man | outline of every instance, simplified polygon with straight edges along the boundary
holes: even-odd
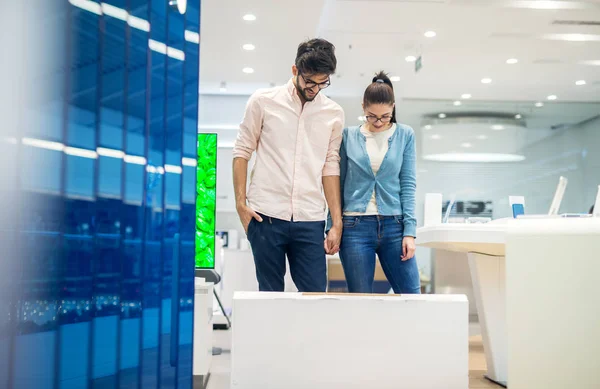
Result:
[[[326,253],[338,252],[342,230],[342,222],[339,173],[339,150],[344,122],[344,114],[340,106],[319,92],[330,85],[330,77],[335,71],[337,62],[332,44],[322,39],[313,39],[299,45],[295,62],[292,68],[293,77],[286,85],[257,91],[249,99],[233,151],[233,171],[237,210],[253,251],[260,291],[284,291],[285,258],[288,258],[292,279],[301,292],[321,292],[326,290]],[[332,216],[334,226],[324,238],[326,200]],[[247,193],[246,186],[248,162],[256,150],[256,161]]]

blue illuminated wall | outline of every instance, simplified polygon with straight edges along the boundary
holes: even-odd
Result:
[[[198,99],[200,0],[189,0],[185,15],[168,6],[168,0],[106,0],[102,3],[87,0],[49,1],[44,26],[58,32],[59,40],[46,43],[57,57],[32,81],[47,88],[26,115],[11,146],[18,149],[18,176],[13,183],[20,188],[22,207],[18,221],[19,232],[15,237],[20,252],[13,262],[18,269],[11,278],[15,292],[6,311],[1,310],[3,331],[0,341],[0,387],[24,389],[69,388],[192,388],[195,180]]]

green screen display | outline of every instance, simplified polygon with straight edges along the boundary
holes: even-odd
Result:
[[[214,268],[215,260],[215,237],[216,199],[216,186],[217,172],[216,167],[217,159],[217,134],[198,134],[197,160],[196,200],[195,243],[195,264],[197,268]]]

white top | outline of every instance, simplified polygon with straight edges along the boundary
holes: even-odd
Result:
[[[362,134],[366,137],[366,148],[374,175],[376,175],[389,148],[389,139],[393,134],[397,127],[394,122],[389,129],[384,131],[375,133],[370,131],[363,125],[360,130]],[[376,203],[375,189],[365,212],[364,213],[356,212],[345,212],[344,216],[355,216],[378,215],[377,202]]]

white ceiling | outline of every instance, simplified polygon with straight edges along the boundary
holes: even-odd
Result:
[[[233,143],[247,98],[256,89],[285,83],[289,79],[297,45],[306,38],[325,37],[337,46],[338,70],[326,92],[344,108],[347,126],[359,124],[358,118],[362,113],[360,97],[376,71],[383,70],[402,78],[395,85],[399,121],[417,129],[423,153],[430,149],[436,153],[457,151],[511,153],[553,134],[556,129],[567,128],[600,114],[600,1],[415,0],[227,0],[203,0],[201,30],[201,70],[200,131],[219,131],[221,146],[228,147]],[[518,141],[507,131],[491,131],[489,125],[465,128],[465,134],[453,136],[445,130],[442,142],[430,139],[437,132],[423,129],[424,119],[440,114],[454,115],[462,113],[522,114],[526,127],[524,132],[518,131]],[[583,34],[574,37],[588,40],[581,43],[546,39],[557,34]],[[423,68],[417,74],[405,57],[423,55]],[[583,25],[575,26],[552,24],[556,20],[598,22],[596,26]],[[546,10],[520,7],[532,5],[573,9]],[[256,22],[247,22],[241,17],[249,12],[257,16]],[[460,107],[453,104],[465,93],[472,95],[471,99],[461,101]],[[255,51],[246,51],[241,48],[246,42],[255,45]],[[425,38],[424,33],[431,30],[437,33],[436,38]],[[474,144],[468,151],[460,147],[465,141]],[[486,85],[480,83],[483,77],[490,77],[493,83]],[[243,74],[244,67],[255,68],[254,74]],[[505,64],[508,58],[519,59],[516,65]],[[226,82],[227,92],[219,92],[221,82]],[[586,80],[586,86],[575,86],[576,80]],[[597,61],[599,66],[583,65],[587,61]],[[547,101],[548,95],[557,95],[557,101]],[[544,107],[536,108],[535,102],[544,102]],[[486,140],[476,138],[485,134]]]
[[[220,82],[227,82],[227,94],[248,94],[260,87],[284,83],[290,76],[297,45],[304,39],[319,36],[328,39],[337,46],[338,71],[328,92],[332,97],[360,96],[375,71],[383,69],[402,78],[396,85],[398,97],[407,100],[457,100],[464,93],[472,94],[472,100],[533,102],[546,100],[547,95],[557,95],[560,102],[600,102],[600,66],[582,65],[586,61],[600,61],[600,25],[554,25],[555,20],[600,22],[600,0],[574,1],[440,0],[302,0],[203,0],[201,31],[201,93],[219,93]],[[403,60],[408,55],[423,55],[423,69],[415,74],[414,65]],[[548,38],[557,34],[583,34],[573,38],[590,40],[583,42],[558,41]],[[575,8],[577,9],[546,10],[521,8],[532,4]],[[246,23],[241,17],[247,13],[255,14],[258,20]],[[244,43],[252,43],[257,47],[252,53],[241,49]],[[431,29],[437,33],[436,38],[425,38],[423,34]],[[243,67],[253,67],[256,73],[248,75],[242,72]],[[514,66],[506,64],[507,58],[517,58],[520,62]],[[479,81],[486,76],[493,82],[486,86]],[[575,80],[587,80],[586,86],[575,86]],[[460,107],[466,109],[471,101]]]

